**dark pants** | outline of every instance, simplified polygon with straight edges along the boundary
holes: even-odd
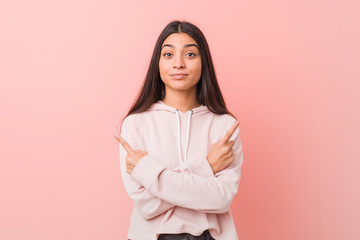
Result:
[[[158,240],[215,240],[210,234],[208,230],[205,230],[200,236],[196,236],[189,234],[191,233],[173,234],[160,234]]]

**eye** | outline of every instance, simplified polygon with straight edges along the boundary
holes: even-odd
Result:
[[[163,56],[169,56],[167,55],[165,54],[172,54],[170,53],[164,53]]]
[[[196,56],[196,54],[191,52],[187,53],[190,54],[192,54],[192,56]]]

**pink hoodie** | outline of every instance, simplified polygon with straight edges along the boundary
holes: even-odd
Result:
[[[229,140],[236,140],[233,147],[234,163],[214,175],[206,157],[211,145],[221,139],[237,119],[227,114],[220,115],[210,112],[206,106],[202,105],[184,113],[170,106],[159,100],[144,112],[130,115],[124,119],[121,129],[121,136],[133,149],[146,151],[148,154],[139,161],[130,176],[126,171],[126,152],[120,143],[120,160],[121,174],[125,189],[134,204],[127,238],[133,240],[156,240],[161,233],[190,233],[194,235],[199,235],[207,229],[216,240],[237,240],[238,238],[236,230],[229,207],[238,190],[243,160],[242,144],[240,138],[239,125]]]

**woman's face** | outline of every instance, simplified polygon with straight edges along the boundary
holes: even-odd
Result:
[[[167,37],[164,41],[162,45],[160,58],[159,62],[159,66],[160,76],[167,88],[171,88],[173,90],[191,90],[196,89],[196,85],[200,79],[201,75],[201,58],[199,50],[195,40],[189,35],[185,33],[173,33]],[[181,75],[173,75],[175,74],[183,74]]]

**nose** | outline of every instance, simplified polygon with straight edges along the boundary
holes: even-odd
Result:
[[[174,62],[174,68],[184,68],[185,66],[185,61],[184,63],[183,59],[181,55],[174,58],[175,59]]]

